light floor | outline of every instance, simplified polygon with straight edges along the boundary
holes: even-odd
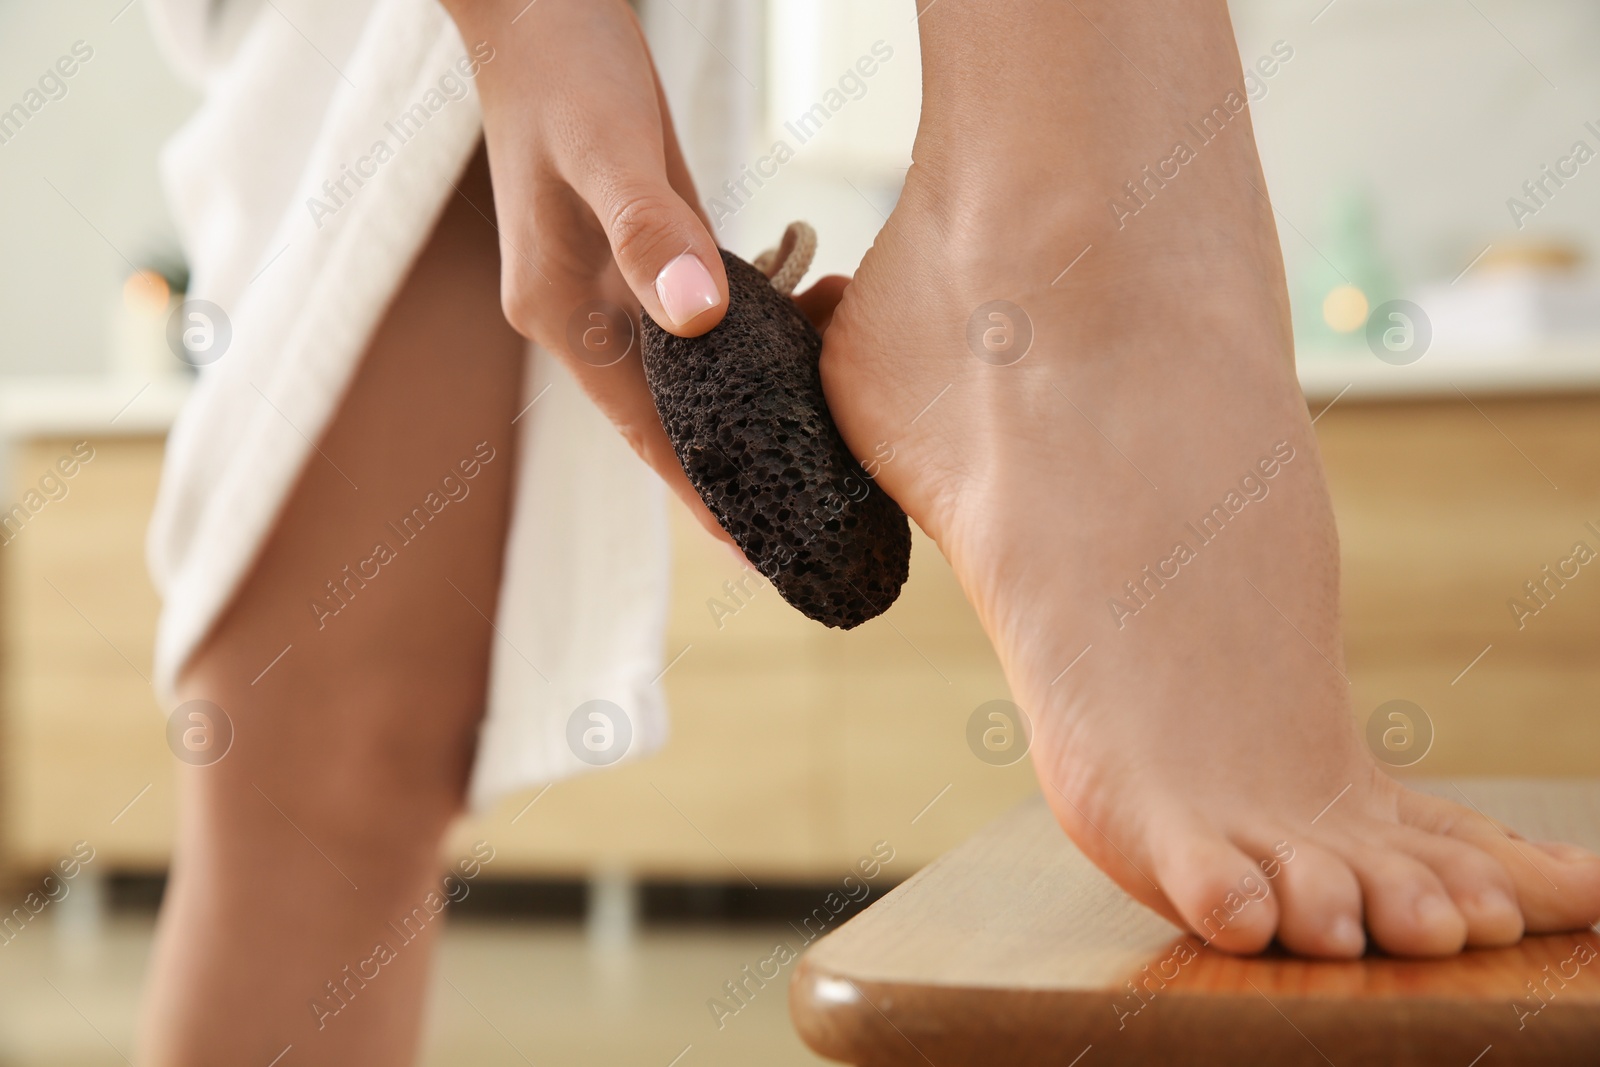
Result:
[[[758,1064],[776,1066],[826,1063],[805,1049],[788,1025],[786,977],[770,984],[719,1031],[705,1002],[743,966],[767,956],[786,928],[757,926],[645,927],[628,948],[594,951],[577,923],[462,919],[448,926],[436,970],[423,1063],[427,1067],[514,1067],[591,1064],[690,1067]],[[0,1067],[128,1067],[139,987],[154,920],[120,915],[107,921],[98,932],[77,933],[51,927],[42,919],[0,950]],[[278,1067],[293,1067],[292,1051]]]

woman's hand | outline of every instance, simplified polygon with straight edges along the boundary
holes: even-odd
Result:
[[[641,309],[666,330],[684,337],[702,334],[720,322],[727,308],[727,283],[718,250],[689,176],[643,34],[630,7],[616,0],[444,0],[468,45],[487,41],[495,51],[478,76],[502,254],[502,305],[512,326],[559,357],[641,457],[664,478],[711,532],[727,539],[690,485],[663,430],[644,379],[636,318]],[[843,289],[843,279],[830,279],[802,298],[808,314],[824,325]]]

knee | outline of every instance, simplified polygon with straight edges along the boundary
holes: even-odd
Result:
[[[195,793],[205,815],[200,824],[217,827],[219,836],[284,823],[325,851],[369,867],[433,862],[448,826],[463,809],[481,709],[465,699],[459,687],[422,681],[399,672],[350,668],[338,680],[299,700],[239,701],[229,711],[236,732],[231,749],[216,765],[194,768]]]

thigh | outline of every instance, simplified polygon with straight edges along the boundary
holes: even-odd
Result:
[[[375,334],[336,415],[321,437],[249,575],[214,630],[182,674],[180,693],[217,702],[234,722],[235,741],[225,760],[193,777],[202,793],[224,804],[228,794],[272,789],[339,802],[340,782],[377,798],[350,797],[356,813],[371,800],[402,809],[461,797],[483,708],[515,464],[513,441],[527,343],[506,324],[499,301],[499,256],[487,170],[481,149]]]

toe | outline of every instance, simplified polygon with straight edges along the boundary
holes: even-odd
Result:
[[[1524,933],[1524,921],[1513,880],[1502,864],[1480,848],[1460,840],[1399,825],[1386,831],[1384,839],[1391,847],[1417,860],[1435,873],[1466,922],[1466,944],[1475,947],[1505,946],[1516,943]]]
[[[1381,829],[1372,826],[1357,839],[1342,839],[1333,846],[1353,869],[1362,889],[1367,929],[1376,944],[1393,955],[1423,957],[1442,956],[1458,953],[1466,944],[1467,924],[1438,875],[1421,861],[1381,843]]]
[[[1600,856],[1573,845],[1529,842],[1513,830],[1471,808],[1440,798],[1410,793],[1401,807],[1402,818],[1412,825],[1469,844],[1496,860],[1511,880],[1528,933],[1545,933],[1585,928],[1600,918]]]
[[[1352,869],[1337,853],[1302,840],[1291,845],[1291,850],[1262,853],[1259,847],[1250,850],[1264,857],[1263,869],[1280,906],[1277,938],[1284,947],[1299,955],[1326,958],[1353,958],[1361,956],[1366,946],[1362,923],[1362,889]]]
[[[1192,930],[1213,947],[1232,953],[1249,954],[1260,952],[1271,942],[1278,923],[1278,906],[1260,867],[1251,858],[1209,827],[1188,824],[1170,829],[1156,850],[1158,879],[1170,903]]]

